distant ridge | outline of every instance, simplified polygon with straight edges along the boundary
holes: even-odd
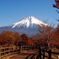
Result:
[[[25,17],[19,21],[13,24],[12,28],[15,28],[13,27],[19,26],[20,27],[22,25],[26,25],[26,27],[28,27],[34,24],[42,26],[42,25],[46,26],[49,25],[41,21],[37,18],[33,16],[27,16],[29,17]]]
[[[0,32],[5,31],[10,31],[17,32],[21,34],[25,34],[29,36],[33,36],[37,34],[37,32],[38,34],[40,29],[41,31],[41,27],[39,30],[38,27],[38,26],[42,27],[43,26],[47,26],[49,25],[45,23],[39,19],[33,16],[27,16],[29,17],[25,17],[20,20],[21,21],[16,22],[9,26],[0,27]]]

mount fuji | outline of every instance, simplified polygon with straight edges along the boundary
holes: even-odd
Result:
[[[37,34],[39,31],[39,29],[38,28],[44,26],[48,26],[48,24],[47,24],[42,21],[41,21],[37,18],[33,16],[27,16],[29,17],[25,17],[20,20],[21,21],[16,22],[9,26],[1,27],[0,26],[0,31],[11,31],[18,32],[22,34],[27,34],[28,36],[32,36]],[[39,26],[40,27],[38,27],[38,26]],[[40,28],[40,30],[41,30],[41,29]]]

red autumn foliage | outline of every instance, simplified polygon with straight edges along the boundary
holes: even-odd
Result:
[[[52,32],[52,27],[47,26],[47,27],[44,26],[40,29],[42,29],[40,33],[39,34],[39,38],[41,45],[45,45],[44,46],[48,45],[50,40],[51,40]]]
[[[28,37],[26,34],[22,34],[21,37],[22,40],[27,44],[29,38]]]
[[[22,34],[21,36],[22,40],[27,44],[25,45],[34,45],[34,44],[33,40],[29,38],[26,34]]]
[[[59,42],[53,41],[52,41],[48,44],[52,47],[59,47]]]
[[[55,4],[52,6],[59,9],[59,0],[55,0]]]
[[[52,36],[51,40],[53,44],[54,45],[58,47],[59,47],[59,25],[57,25],[57,26],[53,32],[53,36]]]
[[[38,46],[47,46],[52,47],[50,46],[56,47],[54,46],[59,47],[59,24],[57,27],[53,29],[53,28],[46,26],[48,27],[44,27],[44,25],[41,29],[43,30],[39,31],[39,33],[34,36],[31,38],[30,38],[25,34],[20,35],[19,33],[15,32],[7,31],[3,31],[5,32],[0,33],[0,45],[3,45],[8,44],[8,45],[12,44],[17,45],[21,42],[27,44],[25,45]],[[40,29],[40,28],[39,27],[39,29]]]
[[[57,27],[53,29],[52,27],[47,27],[49,26],[45,27],[43,26],[41,29],[44,29],[40,31],[40,27],[39,28],[39,34],[36,34],[38,35],[31,37],[33,38],[35,43],[41,46],[44,46],[53,47],[51,46],[55,47],[59,47],[59,24]]]
[[[27,45],[33,45],[33,40],[29,39],[28,40]]]

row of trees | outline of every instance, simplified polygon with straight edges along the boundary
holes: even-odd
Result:
[[[8,45],[12,44],[17,45],[25,45],[38,46],[38,45],[41,46],[49,46],[47,47],[55,46],[59,47],[59,25],[55,28],[50,27],[46,26],[48,27],[42,26],[44,27],[38,27],[42,29],[41,31],[39,28],[39,33],[34,36],[30,38],[26,35],[24,34],[22,34],[22,35],[16,32],[6,31],[5,31],[1,33],[0,34],[0,45]]]
[[[39,29],[39,33],[35,36],[31,37],[36,40],[37,44],[41,45],[39,46],[52,47],[59,47],[59,25],[56,26],[58,27],[53,28],[49,26],[45,27],[44,25],[41,29],[43,30],[40,31]],[[39,28],[40,28],[40,27],[39,26]]]
[[[45,32],[46,33],[42,35],[45,35],[46,40],[48,45],[48,47],[53,46],[59,47],[59,26],[58,24],[56,28],[48,27],[47,28]]]
[[[16,45],[33,45],[33,42],[28,36],[24,34],[20,35],[19,33],[10,31],[5,31],[1,33],[0,34],[0,45],[11,45],[9,44]]]
[[[21,39],[20,34],[16,33],[18,32],[5,31],[1,33],[0,34],[0,45],[11,44],[16,44],[17,41]]]

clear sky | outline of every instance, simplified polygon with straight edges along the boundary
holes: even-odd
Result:
[[[54,0],[0,0],[0,26],[6,26],[7,24],[7,26],[19,20],[23,17],[28,16],[35,16],[41,20],[50,24],[56,24],[57,21],[55,20],[58,19],[58,13],[57,13],[55,8],[52,7],[52,5],[54,2]]]

